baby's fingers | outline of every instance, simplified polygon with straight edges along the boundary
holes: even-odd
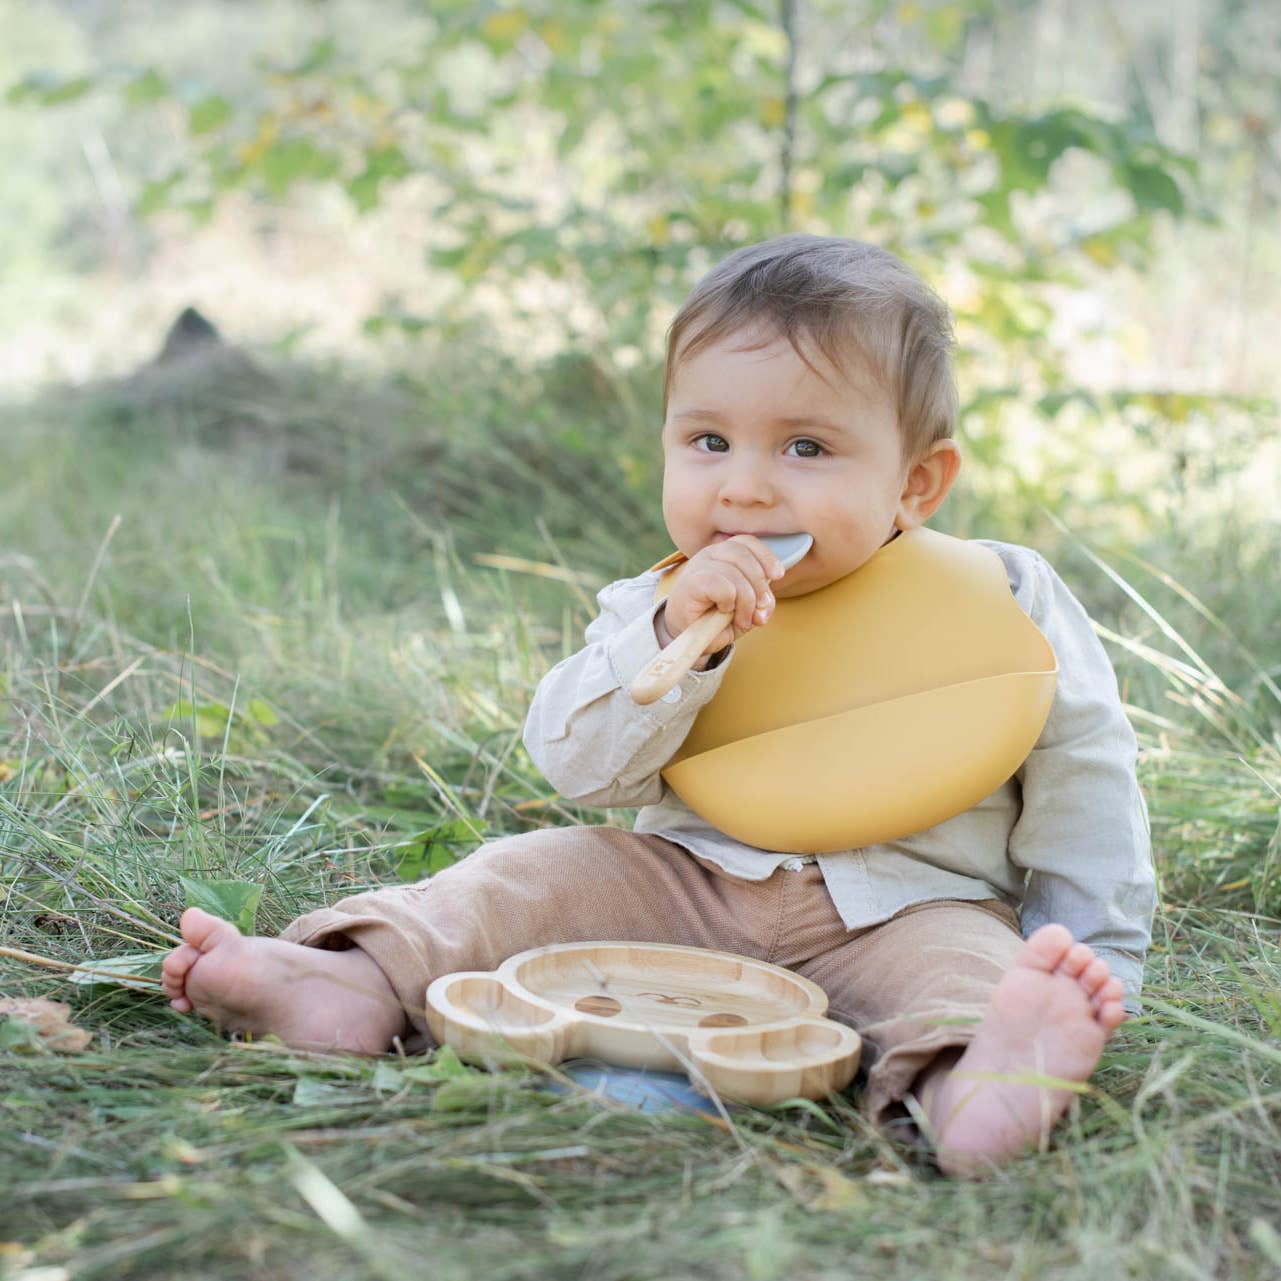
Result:
[[[732,564],[742,572],[751,586],[755,596],[757,607],[772,605],[773,598],[770,586],[771,582],[783,573],[782,564],[765,543],[751,535],[737,535],[711,549],[711,554]]]
[[[733,565],[721,565],[709,586],[709,604],[720,612],[730,614],[733,629],[738,633],[748,630],[754,625],[754,616],[758,607],[757,594],[753,585],[739,568]]]
[[[774,598],[767,585],[753,581],[753,577],[739,570],[736,575],[736,597],[733,609],[733,623],[736,633],[741,634],[767,621],[774,604]]]
[[[686,584],[688,620],[684,625],[711,609],[731,616],[731,626],[738,632],[748,630],[753,624],[753,615],[757,608],[756,594],[751,584],[738,568],[732,564],[721,563],[690,575]]]

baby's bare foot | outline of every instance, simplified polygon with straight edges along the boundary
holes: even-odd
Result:
[[[163,988],[173,1008],[182,1012],[194,1011],[223,1028],[234,1031],[275,1034],[290,1045],[307,1049],[381,1053],[390,1049],[394,1037],[408,1032],[407,1022],[393,988],[372,958],[355,946],[347,951],[324,951],[277,939],[243,937],[235,926],[195,907],[184,912],[179,925],[185,942],[166,956],[162,969]]]
[[[936,1073],[921,1082],[920,1094],[935,1135],[939,1165],[948,1174],[980,1175],[997,1163],[1044,1140],[1073,1097],[1073,1089],[1049,1085],[1044,1078],[1080,1083],[1088,1080],[1112,1031],[1124,1020],[1122,985],[1086,944],[1074,943],[1068,929],[1054,923],[1040,928],[1030,938],[994,992],[974,1038],[950,1071]]]

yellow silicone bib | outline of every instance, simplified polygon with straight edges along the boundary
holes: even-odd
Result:
[[[994,791],[1021,766],[1043,729],[1054,695],[1057,665],[1051,645],[1013,598],[1002,562],[990,548],[925,529],[902,533],[852,574],[816,592],[778,601],[771,622],[739,639],[717,695],[700,713],[680,750],[663,771],[664,780],[697,815],[739,841],[761,848],[798,853],[829,852],[897,839],[956,816]],[[659,596],[668,593],[680,564],[660,581]]]

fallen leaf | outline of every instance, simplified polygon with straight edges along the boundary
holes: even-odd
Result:
[[[859,1186],[835,1170],[821,1163],[810,1164],[777,1166],[773,1171],[777,1179],[803,1209],[812,1211],[841,1213],[859,1207],[865,1199]]]
[[[74,1053],[85,1049],[92,1038],[92,1033],[70,1023],[70,1007],[65,1003],[39,998],[6,998],[0,1000],[0,1026],[11,1020],[30,1030],[42,1047],[62,1053]],[[34,1048],[29,1037],[27,1047],[22,1046],[19,1038],[11,1048]]]

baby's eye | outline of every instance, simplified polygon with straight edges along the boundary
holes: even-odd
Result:
[[[788,449],[795,449],[797,457],[810,459],[822,456],[827,451],[817,442],[810,439],[801,439],[791,443]]]
[[[724,437],[714,433],[704,433],[696,438],[695,442],[696,446],[708,452],[727,452],[729,448],[729,443]]]

